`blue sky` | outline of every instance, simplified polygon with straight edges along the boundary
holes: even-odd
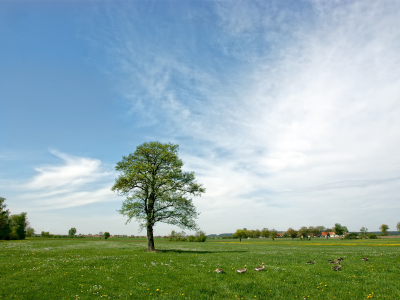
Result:
[[[398,151],[400,144],[400,1],[14,1],[0,1],[0,192],[12,213],[27,212],[32,228],[65,235],[72,226],[82,233],[109,231],[113,234],[138,234],[138,223],[127,224],[118,211],[124,198],[109,191],[117,175],[114,169],[116,162],[147,140],[178,143],[185,170],[192,171],[207,190],[204,196],[192,199],[201,213],[197,223],[209,234],[235,231],[239,228],[260,229],[267,227],[279,230],[320,225],[331,227],[338,222],[356,232],[363,226],[374,232],[384,222],[394,231],[400,207],[400,158]],[[155,227],[155,234],[167,234],[176,227],[160,224]]]

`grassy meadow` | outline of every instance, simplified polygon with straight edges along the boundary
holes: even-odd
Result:
[[[342,240],[313,238],[310,242],[287,239],[277,239],[273,241],[268,239],[236,240],[208,240],[204,243],[170,242],[163,239],[156,239],[157,253],[145,253],[146,241],[142,239],[43,239],[36,238],[19,241],[0,241],[0,299],[7,299],[163,299],[345,299],[400,299],[400,239],[356,240]],[[327,260],[343,257],[341,271],[334,272]],[[252,269],[260,265],[263,261],[266,267],[264,271],[257,272]],[[235,269],[244,267],[246,264],[249,270],[243,274],[236,273]],[[212,273],[218,267],[225,269],[225,274]],[[308,266],[306,262],[315,258],[317,263]],[[369,261],[365,262],[360,259],[368,255]]]

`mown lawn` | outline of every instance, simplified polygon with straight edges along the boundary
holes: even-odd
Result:
[[[99,298],[118,299],[285,299],[363,299],[371,298],[390,299],[400,299],[400,239],[358,240],[328,240],[316,238],[311,241],[293,241],[289,239],[263,240],[209,240],[204,243],[170,242],[161,239],[156,241],[157,253],[146,253],[146,241],[135,239],[111,239],[107,240],[87,239],[33,239],[22,241],[0,241],[0,297],[6,299],[95,299]],[[343,257],[341,271],[334,272],[327,260]],[[254,267],[260,266],[263,261],[266,265],[265,271],[259,272],[253,271]],[[249,266],[246,274],[236,274],[235,269],[244,267]],[[211,271],[219,267],[225,270],[226,274],[218,274]],[[308,266],[306,262],[315,258],[317,263]],[[368,255],[370,261],[364,262],[360,259]]]

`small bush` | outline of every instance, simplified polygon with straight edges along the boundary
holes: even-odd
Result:
[[[353,232],[350,233],[344,236],[346,237],[343,238],[348,239],[358,239],[359,237],[359,235],[357,233]]]
[[[378,238],[377,234],[374,234],[372,233],[368,235],[368,238],[371,239],[378,239]]]

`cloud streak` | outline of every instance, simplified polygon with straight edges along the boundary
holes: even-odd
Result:
[[[55,156],[64,162],[60,165],[50,165],[34,169],[39,173],[21,188],[27,193],[21,195],[21,198],[26,198],[30,200],[29,202],[33,204],[32,210],[43,210],[67,208],[86,205],[92,203],[113,201],[117,199],[115,194],[110,191],[115,173],[109,170],[104,170],[101,166],[101,160],[83,157],[72,156],[53,149],[49,151]]]

